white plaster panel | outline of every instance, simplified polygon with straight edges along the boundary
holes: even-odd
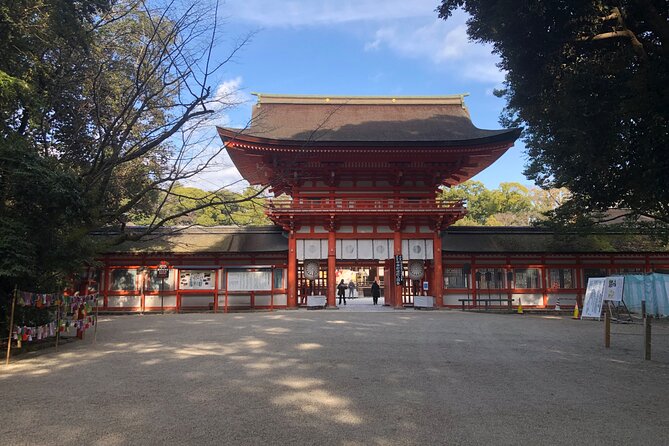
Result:
[[[304,259],[320,259],[324,258],[321,252],[321,245],[320,240],[304,240]]]
[[[161,300],[160,296],[151,295],[147,295],[145,298],[145,307],[161,307]],[[163,307],[172,307],[176,306],[176,295],[165,295],[163,299]]]
[[[409,241],[407,240],[402,240],[402,255],[404,260],[410,259],[409,258]]]
[[[335,244],[336,246],[336,259],[341,259],[343,255],[342,246],[342,240],[336,240]]]
[[[328,231],[322,226],[314,226],[314,233],[327,233]]]
[[[250,295],[228,295],[228,307],[235,306],[250,306]],[[224,298],[219,300],[219,305],[224,307]]]
[[[311,231],[311,227],[309,226],[303,226],[299,228],[294,232],[299,233],[310,233]]]
[[[434,244],[432,239],[427,239],[426,241],[425,239],[425,244],[426,252],[425,250],[426,258],[426,259],[431,260],[434,258]]]
[[[359,225],[357,228],[357,232],[360,233],[372,233],[373,231],[373,226],[363,225]]]
[[[357,245],[356,240],[342,240],[342,259],[357,259]]]
[[[343,233],[353,233],[354,229],[354,227],[349,225],[344,225],[339,228],[338,232]]]
[[[425,260],[426,256],[425,240],[408,240],[409,244],[409,259]]]
[[[321,247],[321,251],[322,259],[327,259],[328,255],[328,240],[320,240]]]
[[[205,307],[214,302],[214,295],[182,295],[181,300],[181,308],[196,307]]]
[[[388,226],[377,226],[377,232],[380,233],[393,233],[394,231]]]
[[[527,306],[525,305],[533,306],[539,305],[543,305],[543,294],[513,294],[512,297],[514,300],[512,305],[518,305],[519,301],[519,298],[522,299],[522,305]]]
[[[113,308],[117,308],[140,307],[141,305],[141,296],[108,296],[108,307]]]
[[[573,306],[576,301],[576,294],[563,294],[555,295],[557,294],[550,295],[549,293],[548,300],[548,305],[555,305],[559,296],[561,306],[567,305],[568,306]]]
[[[469,296],[465,293],[462,294],[447,294],[443,296],[443,299],[444,305],[457,305],[461,306],[461,302],[458,301],[458,299],[463,299],[470,298],[471,300],[471,292]]]
[[[254,300],[254,305],[257,306],[270,306],[272,302],[271,301],[271,295],[260,295],[256,294]]]
[[[402,231],[402,233],[415,233],[416,231],[416,226],[412,225],[407,225]]]
[[[373,240],[373,244],[374,258],[380,260],[385,260],[389,258],[389,253],[392,251],[388,249],[388,244],[389,240]]]
[[[419,226],[418,228],[418,232],[423,233],[429,233],[434,232],[428,227],[430,226]]]
[[[372,240],[358,240],[357,246],[358,250],[358,259],[370,259],[374,258],[374,254]]]
[[[278,295],[274,295],[274,305],[278,305],[283,306],[287,305],[287,295],[285,294],[280,294]]]
[[[298,239],[297,241],[296,239],[296,258],[299,260],[304,260],[305,256],[304,244],[304,240],[302,240]]]

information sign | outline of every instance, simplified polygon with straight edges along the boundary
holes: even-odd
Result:
[[[586,291],[581,318],[595,318],[600,319],[604,298],[604,289],[607,278],[589,278]]]
[[[395,284],[398,285],[402,285],[404,281],[403,272],[403,258],[401,254],[397,255],[395,255]]]
[[[157,279],[158,278],[168,278],[169,276],[169,265],[166,261],[161,261],[157,267],[156,272]]]
[[[622,301],[623,297],[624,277],[622,276],[610,276],[606,278],[604,293],[604,299],[609,301],[618,302]]]

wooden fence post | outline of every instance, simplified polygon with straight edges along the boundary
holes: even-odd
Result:
[[[644,326],[645,330],[644,337],[644,360],[651,360],[651,323],[652,317],[646,317],[644,321]]]
[[[611,326],[611,317],[609,313],[605,311],[605,346],[606,348],[610,348]]]

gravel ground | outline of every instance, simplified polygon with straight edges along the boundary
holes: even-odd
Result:
[[[0,445],[235,444],[266,445],[421,445],[463,444],[518,445],[628,444],[667,445],[669,439],[669,323],[654,326],[654,361],[642,361],[642,325],[613,325],[612,349],[603,348],[603,323],[552,317],[463,313],[459,311],[298,311],[268,313],[102,316],[95,345],[90,332],[85,340],[19,360],[9,367],[0,366],[0,396],[5,412],[0,419]]]

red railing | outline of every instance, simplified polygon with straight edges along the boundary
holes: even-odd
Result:
[[[454,200],[394,198],[380,199],[338,198],[333,199],[327,198],[310,199],[306,198],[298,199],[274,199],[269,201],[268,210],[269,214],[302,213],[318,214],[323,213],[389,213],[400,212],[423,213],[465,212],[465,202],[461,200]]]

